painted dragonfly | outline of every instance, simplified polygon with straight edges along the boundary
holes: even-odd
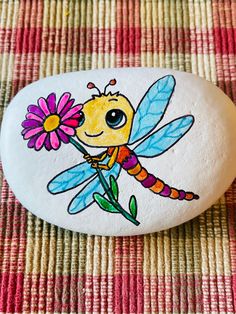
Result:
[[[71,201],[68,207],[69,214],[76,214],[82,211],[94,202],[94,193],[105,194],[104,189],[100,181],[97,169],[101,170],[106,181],[112,176],[117,179],[122,169],[126,170],[128,174],[132,176],[141,183],[143,187],[147,188],[155,194],[173,199],[189,201],[200,198],[196,194],[175,188],[168,185],[159,178],[149,173],[141,164],[138,157],[150,158],[154,158],[164,153],[179,141],[190,129],[195,121],[193,115],[185,115],[175,119],[160,128],[156,130],[157,126],[162,119],[167,109],[176,84],[175,79],[172,75],[167,75],[153,83],[144,95],[135,111],[127,97],[119,93],[106,93],[106,88],[110,85],[115,85],[116,80],[111,80],[106,86],[103,93],[91,82],[87,85],[89,89],[96,88],[99,95],[93,95],[83,106],[83,116],[77,129],[76,134],[79,141],[91,147],[103,147],[107,149],[101,154],[97,156],[92,156],[85,154],[86,161],[65,170],[54,177],[48,184],[48,191],[53,194],[63,193],[79,186],[86,182],[87,183],[75,196]],[[136,147],[132,150],[128,146],[136,143]]]

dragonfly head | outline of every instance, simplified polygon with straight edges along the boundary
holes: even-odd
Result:
[[[115,80],[111,80],[105,88],[104,93],[100,93],[99,89],[92,83],[88,83],[88,88],[96,88],[99,92],[99,95],[93,95],[91,99],[84,103],[82,114],[83,116],[79,126],[76,131],[78,139],[88,146],[97,147],[106,147],[124,145],[128,143],[129,137],[131,130],[134,113],[134,110],[129,100],[123,95],[118,92],[113,94],[110,92],[105,95],[106,88],[110,85],[115,85]]]

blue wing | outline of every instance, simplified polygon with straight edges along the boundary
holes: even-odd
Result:
[[[191,115],[187,115],[176,119],[167,124],[161,128],[144,140],[134,149],[135,154],[142,157],[155,157],[160,155],[166,151],[176,143],[189,131],[192,126],[194,122],[194,117]]]
[[[49,192],[53,194],[56,194],[64,192],[74,188],[78,186],[90,178],[94,175],[95,175],[96,171],[94,168],[92,168],[90,164],[86,162],[84,162],[79,164],[60,173],[56,176],[49,182],[47,187]]]
[[[149,88],[147,92],[142,99],[138,107],[134,116],[133,124],[129,142],[130,145],[136,142],[152,131],[157,125],[163,117],[169,103],[171,97],[173,93],[175,85],[175,79],[172,75],[168,75],[158,80]]]
[[[93,195],[94,192],[100,193],[100,194],[104,195],[104,190],[102,186],[98,177],[97,176],[92,180],[74,197],[70,203],[68,207],[68,212],[71,214],[76,214],[82,211],[89,206],[94,202]],[[120,172],[121,168],[119,164],[117,162],[110,171],[104,171],[102,172],[106,180],[108,181],[110,176],[112,175],[116,178],[117,178]]]

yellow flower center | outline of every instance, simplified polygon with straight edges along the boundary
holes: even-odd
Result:
[[[52,115],[48,116],[44,122],[44,125],[43,125],[46,132],[50,132],[58,128],[58,127],[60,123],[60,117],[57,115]]]

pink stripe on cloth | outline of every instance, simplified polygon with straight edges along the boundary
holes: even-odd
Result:
[[[4,179],[2,189],[2,195],[0,213],[0,257],[1,255],[0,264],[0,313],[21,313],[23,304],[22,300],[24,291],[23,287],[24,281],[24,271],[25,263],[27,218],[25,209],[16,200],[9,188],[5,180]]]
[[[1,37],[5,39],[6,44],[9,37],[17,35],[18,38],[26,37],[28,39],[29,35],[35,44],[23,45],[16,45],[14,50],[10,44],[0,45],[0,53],[14,53],[18,54],[37,53],[45,52],[46,53],[52,52],[63,53],[85,53],[89,54],[98,52],[101,53],[111,53],[109,45],[98,45],[96,37],[98,33],[100,42],[110,36],[111,32],[115,34],[117,43],[116,48],[116,53],[131,54],[139,54],[141,50],[140,37],[145,38],[149,43],[146,47],[142,47],[142,52],[150,52],[183,53],[183,54],[196,53],[195,44],[198,42],[202,48],[202,53],[204,53],[204,47],[208,49],[215,36],[216,44],[215,48],[216,53],[221,53],[226,54],[235,52],[234,38],[236,38],[236,28],[232,27],[225,28],[215,27],[210,30],[201,28],[197,29],[174,27],[161,27],[143,28],[136,26],[124,26],[123,24],[121,28],[107,29],[91,27],[93,28],[64,28],[62,32],[65,34],[65,38],[79,32],[84,35],[89,34],[90,42],[87,42],[86,45],[71,45],[68,39],[68,46],[60,42],[55,48],[53,41],[41,48],[41,38],[37,35],[49,31],[40,27],[36,28],[4,29],[0,29],[0,41],[2,44]],[[171,46],[165,44],[167,35],[171,37]],[[50,33],[58,32],[58,29],[50,27]],[[187,37],[189,40],[189,45],[186,41]],[[220,40],[223,48],[219,45]],[[211,49],[211,53],[215,52]]]
[[[140,19],[141,21],[140,12],[140,1],[125,1],[117,0],[116,17],[115,42],[115,51],[117,56],[116,61],[116,66],[119,67],[140,66],[141,40],[141,30]],[[129,14],[128,12],[133,12],[133,14]]]
[[[236,180],[235,180],[231,188],[225,193],[227,207],[228,209],[228,218],[229,230],[230,250],[231,263],[232,279],[232,284],[234,301],[234,305],[236,305],[236,218],[235,214],[236,210],[236,197],[234,192],[236,189]]]
[[[214,38],[216,50],[216,67],[218,83],[219,87],[236,103],[236,65],[235,61],[236,55],[236,48],[235,44],[236,36],[236,26],[235,22],[236,12],[236,5],[227,0],[225,4],[219,2],[214,0],[212,4],[213,12],[213,23],[215,31],[215,38]],[[225,8],[231,8],[228,10]]]
[[[40,55],[42,40],[41,35],[42,37],[43,11],[44,7],[43,0],[35,1],[19,1],[19,8],[17,18],[17,27],[15,41],[13,41],[15,48],[18,53],[15,53],[14,58],[13,80],[12,95],[14,95],[21,89],[39,78],[40,62]],[[25,30],[29,28],[29,32]]]
[[[0,27],[0,54],[7,53],[14,53],[15,51],[15,45],[11,45],[9,44],[13,38],[13,42],[15,41],[14,39],[16,36],[17,29],[15,28],[8,28]]]
[[[216,69],[218,85],[224,92],[236,102],[236,62],[235,64],[236,50],[235,44],[236,36],[236,26],[235,22],[236,12],[236,6],[234,2],[227,0],[223,3],[219,3],[217,0],[213,0],[212,6],[213,10],[213,23],[215,30],[216,61]],[[226,206],[228,210],[228,225],[229,231],[230,253],[231,262],[232,280],[230,284],[233,291],[232,307],[235,312],[236,305],[236,230],[236,217],[235,219],[236,201],[235,195],[236,189],[236,180],[225,194]]]
[[[115,248],[114,281],[114,312],[117,313],[142,313],[143,311],[143,237],[124,237],[122,238],[115,238]],[[131,243],[134,245],[131,248]]]
[[[218,289],[214,291],[212,288],[216,283],[224,285],[232,281],[232,276],[213,276],[197,274],[176,274],[171,276],[165,275],[161,276],[155,275],[144,276],[141,274],[132,274],[132,269],[130,273],[110,276],[104,275],[51,275],[29,274],[25,276],[24,287],[30,293],[26,293],[24,299],[24,306],[23,311],[28,312],[47,311],[48,313],[63,312],[84,312],[99,313],[106,312],[108,308],[107,302],[103,303],[101,299],[108,300],[107,288],[110,281],[122,283],[118,289],[113,289],[113,298],[110,309],[110,313],[142,313],[152,312],[185,313],[189,312],[194,313],[205,313],[210,312],[233,313],[234,309],[233,304],[229,302],[227,307],[226,299],[229,295],[225,295]],[[5,308],[6,313],[12,313],[17,310],[21,311],[22,307],[14,307]],[[23,281],[23,274],[12,274],[12,279]],[[78,293],[77,296],[71,289],[71,283],[75,286]],[[9,273],[3,273],[2,276],[7,281],[10,275]],[[193,290],[191,298],[188,294],[191,288]],[[5,299],[0,309],[4,311]],[[142,290],[139,290],[139,283],[141,283]],[[139,299],[146,303],[140,304]],[[22,304],[22,299],[19,298],[20,304]],[[135,282],[135,287],[130,283]],[[148,288],[144,296],[146,287]]]

